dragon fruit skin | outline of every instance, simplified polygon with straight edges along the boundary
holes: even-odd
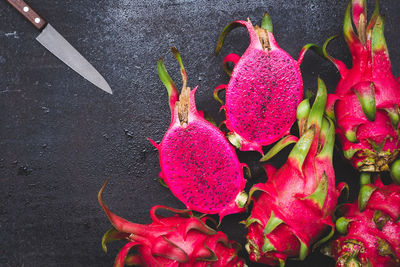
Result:
[[[185,204],[188,209],[208,214],[219,214],[221,219],[226,215],[245,211],[244,206],[247,200],[247,194],[243,192],[246,182],[243,176],[243,168],[248,166],[239,162],[234,148],[219,129],[203,118],[202,113],[198,112],[195,103],[195,89],[191,91],[186,85],[186,73],[177,49],[171,48],[179,63],[183,80],[183,88],[179,99],[176,87],[166,70],[162,59],[158,63],[158,70],[160,78],[168,90],[172,118],[170,126],[160,144],[153,143],[158,150],[161,169],[160,176],[175,196]]]
[[[107,253],[107,243],[116,240],[124,240],[128,241],[120,251],[115,261],[115,267],[122,267],[125,265],[155,266],[182,267],[189,267],[193,266],[200,267],[212,266],[219,267],[230,266],[235,267],[246,266],[243,260],[237,256],[238,250],[238,245],[233,241],[229,241],[227,237],[224,233],[215,231],[205,224],[208,218],[204,217],[200,219],[193,216],[188,210],[178,210],[162,206],[155,206],[151,209],[150,213],[153,223],[146,225],[137,224],[128,221],[111,212],[104,203],[102,198],[102,194],[107,183],[107,181],[98,193],[98,200],[113,226],[103,237],[102,242],[103,250]],[[176,214],[171,217],[162,217],[155,214],[159,209],[167,210]],[[134,254],[127,254],[132,250],[136,250]]]
[[[400,186],[393,184],[384,186],[379,178],[373,184],[369,184],[362,186],[360,193],[358,202],[342,205],[339,210],[343,217],[339,218],[336,223],[338,231],[343,234],[331,243],[328,254],[335,258],[337,267],[363,266],[374,266],[385,267],[400,266]]]
[[[329,97],[330,109],[334,110],[337,123],[337,133],[342,145],[345,157],[350,160],[355,168],[363,172],[377,172],[389,170],[391,164],[397,157],[400,148],[399,135],[400,82],[392,73],[389,55],[384,36],[384,18],[379,13],[378,0],[372,16],[368,25],[366,19],[366,0],[353,0],[347,7],[344,23],[344,36],[352,55],[353,65],[351,69],[347,69],[344,63],[327,55],[326,46],[332,37],[325,44],[323,50],[324,55],[334,63],[339,71],[341,78],[334,95]],[[352,20],[357,28],[357,36],[352,26]]]
[[[246,21],[238,20],[231,23],[225,27],[219,38],[216,50],[216,55],[220,52],[226,35],[233,29],[237,27],[246,27],[250,36],[250,44],[242,56],[235,54],[228,54],[223,61],[224,70],[231,76],[228,86],[224,84],[217,87],[214,92],[214,98],[223,105],[221,109],[225,110],[226,118],[225,124],[230,132],[227,137],[236,147],[243,151],[254,150],[262,153],[262,147],[270,144],[289,134],[290,129],[296,118],[296,108],[301,101],[303,93],[303,83],[300,68],[305,52],[313,45],[306,45],[302,50],[297,62],[290,55],[279,47],[272,33],[272,24],[270,18],[266,13],[262,23],[262,27],[253,26],[250,20]],[[226,90],[225,105],[218,95],[221,90]],[[228,67],[228,63],[235,64],[232,73]]]
[[[333,122],[328,118],[324,118],[324,113],[327,96],[326,88],[322,80],[319,80],[316,99],[311,110],[307,99],[300,103],[297,114],[300,131],[300,137],[298,141],[292,137],[287,137],[276,144],[277,149],[273,148],[269,151],[274,155],[278,150],[291,143],[297,142],[289,155],[287,162],[278,170],[271,165],[265,166],[268,178],[266,184],[257,184],[250,191],[250,197],[255,191],[260,191],[258,196],[252,197],[253,205],[250,217],[245,221],[248,231],[246,248],[250,255],[250,260],[270,265],[284,265],[287,258],[297,257],[303,260],[307,255],[311,245],[316,243],[320,237],[330,231],[329,235],[318,242],[323,242],[333,235],[334,225],[332,221],[332,216],[336,207],[337,197],[344,185],[342,184],[335,189],[335,177],[332,163],[335,129]],[[271,157],[269,152],[265,155],[267,159]]]

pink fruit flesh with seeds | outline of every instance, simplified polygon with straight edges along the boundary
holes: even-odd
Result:
[[[168,186],[178,198],[186,204],[187,208],[206,213],[218,213],[226,207],[230,202],[234,201],[239,192],[243,189],[245,182],[243,178],[243,174],[242,167],[235,155],[233,148],[226,140],[220,130],[202,118],[196,118],[185,127],[182,127],[179,122],[170,127],[162,141],[160,147],[160,160],[164,180]]]
[[[228,89],[226,95],[226,108],[227,125],[232,131],[237,132],[246,140],[250,140],[255,143],[266,145],[270,144],[281,138],[283,134],[288,134],[291,126],[295,120],[296,108],[302,96],[301,78],[296,62],[286,53],[280,49],[276,49],[266,53],[262,50],[250,50],[236,66],[233,72],[231,80],[228,85]]]
[[[226,104],[222,106],[226,114],[226,126],[231,131],[228,135],[231,142],[241,150],[254,150],[262,153],[262,147],[271,144],[289,133],[291,127],[296,118],[296,108],[302,99],[303,91],[303,82],[299,66],[305,53],[309,46],[305,46],[302,50],[298,61],[294,60],[291,56],[279,47],[271,31],[272,26],[261,28],[257,26],[253,27],[252,22],[237,20],[226,26],[220,36],[216,51],[219,53],[226,35],[233,29],[237,27],[246,27],[250,36],[250,45],[241,57],[235,54],[229,54],[223,61],[225,70],[228,62],[235,64],[232,72],[226,71],[232,75],[228,85],[221,85],[216,88],[214,95],[219,102],[223,103],[218,96],[219,90],[226,89]]]

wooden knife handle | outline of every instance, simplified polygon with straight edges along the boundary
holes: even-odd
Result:
[[[44,19],[39,16],[33,9],[22,0],[6,0],[6,1],[19,11],[22,15],[34,25],[38,30],[42,30],[47,23]]]

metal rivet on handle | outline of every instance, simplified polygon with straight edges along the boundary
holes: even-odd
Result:
[[[40,23],[41,19],[40,21],[40,18],[35,18],[35,23],[38,23],[36,24]]]
[[[26,5],[23,9],[24,12],[28,12],[29,11],[29,7],[27,6]]]

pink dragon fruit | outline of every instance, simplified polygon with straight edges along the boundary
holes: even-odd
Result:
[[[372,184],[362,185],[360,192],[358,202],[343,205],[337,210],[342,215],[336,222],[336,228],[342,235],[331,243],[326,252],[335,258],[337,267],[365,266],[388,267],[400,266],[400,186],[392,184],[384,186],[379,178]]]
[[[248,166],[239,162],[234,148],[229,143],[222,132],[215,126],[206,120],[201,113],[197,111],[194,95],[197,87],[192,91],[186,85],[187,81],[186,72],[183,66],[181,58],[177,50],[172,47],[172,51],[180,64],[183,83],[182,91],[180,97],[175,86],[167,71],[161,58],[158,63],[158,72],[161,80],[166,87],[169,95],[169,103],[171,111],[171,123],[168,130],[160,144],[151,141],[159,151],[159,157],[161,168],[160,176],[175,196],[183,202],[188,209],[208,214],[219,214],[221,219],[226,215],[244,211],[244,206],[247,200],[247,195],[243,190],[246,182],[243,176],[243,168]]]
[[[347,69],[342,61],[332,58],[326,51],[326,46],[332,38],[328,39],[323,48],[323,52],[326,58],[333,62],[339,71],[341,78],[334,95],[330,96],[328,102],[332,113],[336,115],[338,137],[341,141],[345,157],[350,160],[355,168],[363,172],[377,172],[389,170],[390,165],[396,158],[400,150],[399,130],[400,81],[392,74],[390,60],[384,36],[384,18],[379,13],[379,8],[377,0],[375,9],[368,24],[366,18],[366,0],[353,0],[348,5],[344,21],[344,36],[352,55],[353,65],[351,69]],[[352,11],[352,18],[357,30],[357,36],[354,32],[351,19],[351,9]]]
[[[333,235],[334,227],[332,216],[336,207],[338,194],[345,185],[343,183],[335,190],[335,177],[332,163],[335,129],[333,122],[328,118],[324,118],[324,113],[327,96],[325,85],[319,78],[317,95],[311,111],[308,98],[301,102],[297,110],[297,114],[300,132],[300,139],[296,142],[296,137],[286,137],[267,153],[265,159],[269,158],[290,143],[297,142],[290,153],[287,162],[278,170],[271,165],[265,166],[268,178],[266,184],[257,184],[250,191],[250,197],[258,190],[260,194],[252,198],[253,204],[251,215],[245,222],[248,231],[246,248],[250,255],[250,260],[271,265],[284,265],[287,258],[297,257],[303,260],[307,255],[311,245],[317,246],[319,242],[323,242]],[[316,243],[321,236],[330,233],[324,238]]]
[[[303,83],[300,68],[305,52],[310,48],[314,48],[312,44],[304,46],[297,61],[278,46],[272,33],[272,24],[270,18],[266,13],[263,19],[261,27],[253,26],[251,22],[238,20],[231,23],[224,28],[219,38],[216,50],[216,55],[220,52],[226,35],[233,29],[237,27],[246,27],[250,36],[250,45],[241,57],[236,54],[228,54],[223,61],[224,70],[231,76],[228,86],[224,84],[217,87],[214,92],[214,97],[223,105],[221,109],[225,110],[226,116],[225,124],[230,132],[227,139],[242,151],[253,150],[263,153],[262,147],[270,144],[289,134],[290,129],[296,118],[296,108],[301,101],[303,93]],[[218,97],[220,91],[226,89],[225,103]],[[228,63],[235,64],[232,72],[229,68]]]
[[[103,202],[102,197],[102,193],[107,183],[107,181],[98,193],[98,200],[113,226],[103,237],[102,242],[103,250],[107,252],[106,244],[111,241],[118,240],[126,240],[128,242],[120,251],[115,261],[115,267],[121,267],[125,265],[136,265],[154,267],[158,266],[179,267],[205,266],[226,267],[234,267],[246,266],[243,260],[237,256],[239,245],[232,241],[229,241],[224,233],[216,231],[206,225],[207,217],[199,218],[193,216],[192,213],[186,210],[178,210],[162,206],[154,206],[149,213],[153,221],[151,224],[143,225],[130,222],[111,212]],[[161,209],[167,210],[177,214],[172,217],[160,217],[155,213]],[[131,250],[135,250],[135,253],[128,254]]]

